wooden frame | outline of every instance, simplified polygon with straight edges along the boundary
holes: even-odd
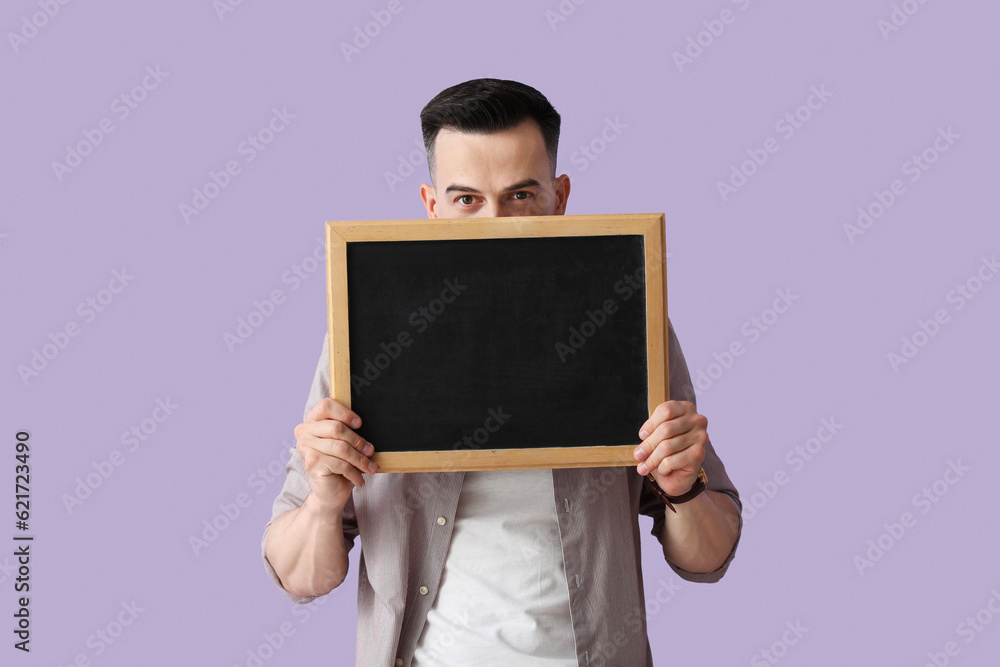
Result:
[[[347,251],[350,242],[407,241],[639,235],[644,238],[648,399],[648,411],[669,399],[669,375],[667,345],[667,303],[664,225],[664,214],[624,214],[619,215],[543,216],[521,217],[332,222],[326,222],[327,250],[328,318],[331,397],[346,405],[351,406],[350,339]],[[579,446],[520,449],[493,449],[392,452],[376,452],[372,458],[383,472],[417,472],[451,470],[485,470],[592,467],[635,465],[632,445],[622,446]]]

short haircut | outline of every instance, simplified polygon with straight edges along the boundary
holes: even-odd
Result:
[[[433,98],[420,113],[423,140],[427,155],[430,174],[433,181],[435,168],[434,142],[441,128],[468,133],[496,133],[515,127],[528,118],[532,119],[539,125],[544,141],[554,179],[556,172],[556,162],[560,125],[560,115],[543,95],[532,87],[516,81],[483,78],[467,81],[445,89]]]

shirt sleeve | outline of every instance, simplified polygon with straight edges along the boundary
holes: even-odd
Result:
[[[283,585],[266,556],[266,539],[271,524],[279,516],[302,505],[311,489],[301,456],[295,448],[290,448],[290,457],[285,467],[286,477],[283,487],[273,503],[271,519],[265,527],[261,542],[262,556],[267,574],[289,599],[299,604],[305,604],[314,600],[316,596],[303,597],[292,594]],[[317,402],[329,396],[329,366],[328,339],[324,336],[323,347],[303,414],[303,419]],[[346,551],[350,551],[358,534],[353,495],[348,500],[343,513],[343,527]]]
[[[739,523],[737,536],[732,549],[725,561],[717,570],[709,573],[694,573],[686,571],[667,561],[671,568],[682,578],[688,581],[704,583],[714,583],[723,577],[735,555],[741,537],[743,524],[742,507],[738,492],[728,475],[724,465],[716,453],[710,439],[707,444],[703,468],[708,479],[707,489],[721,493],[729,497],[736,507],[739,515]],[[671,400],[689,401],[697,406],[695,391],[680,345],[671,323],[668,318],[669,391]],[[662,544],[664,536],[666,506],[653,492],[649,481],[644,479],[640,500],[640,512],[653,518],[654,523],[651,532]]]

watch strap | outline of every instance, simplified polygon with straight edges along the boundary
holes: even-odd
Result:
[[[707,486],[707,476],[702,468],[691,489],[687,492],[679,496],[670,496],[661,489],[651,473],[647,475],[653,491],[656,496],[662,500],[671,511],[676,512],[674,505],[678,504],[682,504],[693,499],[702,493]]]

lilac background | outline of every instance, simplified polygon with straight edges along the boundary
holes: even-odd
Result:
[[[1000,6],[985,2],[902,2],[914,15],[885,37],[878,22],[891,20],[894,2],[561,2],[498,3],[410,2],[348,62],[341,48],[388,2],[279,4],[248,0],[221,15],[211,1],[68,3],[34,33],[24,26],[44,3],[15,0],[2,7],[2,211],[0,238],[4,343],[0,352],[4,478],[14,478],[13,437],[20,428],[32,432],[32,653],[15,652],[10,627],[15,603],[12,547],[0,548],[2,664],[93,665],[242,665],[284,623],[294,630],[264,665],[353,664],[357,549],[348,583],[304,612],[287,601],[264,575],[258,539],[282,480],[257,473],[282,466],[301,415],[326,325],[323,268],[296,284],[288,272],[311,256],[326,220],[420,218],[425,164],[391,185],[386,179],[416,147],[419,108],[445,86],[480,76],[520,79],[543,91],[565,118],[558,169],[573,179],[568,213],[666,212],[671,313],[692,373],[705,372],[699,407],[710,419],[710,435],[744,497],[746,524],[738,555],[724,581],[707,587],[681,581],[663,564],[643,522],[649,633],[657,665],[771,665],[759,652],[773,648],[783,665],[923,665],[955,641],[951,665],[992,665],[1000,651],[1000,618],[960,634],[1000,587],[994,481],[997,468],[998,280],[990,280],[961,308],[947,296],[999,251],[995,197]],[[772,136],[780,149],[724,202],[716,184]],[[242,169],[206,208],[187,223],[178,209],[232,159]],[[844,228],[897,178],[907,189],[879,219],[851,243]],[[115,128],[61,181],[52,166],[106,117]],[[247,340],[230,350],[224,337],[275,289],[285,298]],[[894,369],[888,360],[940,308],[949,319],[908,362]],[[691,62],[679,68],[673,57],[727,8],[735,19]],[[120,439],[167,398],[179,407],[133,452]],[[295,116],[251,163],[237,149],[268,124],[275,108]],[[903,164],[932,145],[940,127],[959,136],[914,183]],[[833,93],[789,139],[774,124],[807,101],[813,86]],[[90,322],[77,308],[123,270],[135,278]],[[168,75],[122,120],[111,102],[142,83],[147,65]],[[63,500],[118,449],[123,460],[90,496],[68,510]],[[22,379],[20,370],[72,321],[80,330],[37,375]],[[815,436],[824,418],[843,424],[830,442],[800,467],[785,456]],[[247,506],[198,554],[189,542],[242,494]],[[748,333],[783,288],[798,298],[754,341]],[[110,646],[95,639],[132,600],[142,611]],[[5,481],[0,541],[14,535],[12,484]],[[861,572],[856,561],[880,538],[892,548]],[[737,340],[746,350],[727,367],[711,366]],[[936,481],[948,493],[932,504],[913,499]],[[906,511],[915,519],[898,540],[885,531]],[[941,481],[951,460],[968,468],[953,486]],[[609,119],[623,125],[611,144],[598,140]],[[793,646],[785,623],[809,628]],[[590,144],[603,151],[590,162],[579,149]]]

